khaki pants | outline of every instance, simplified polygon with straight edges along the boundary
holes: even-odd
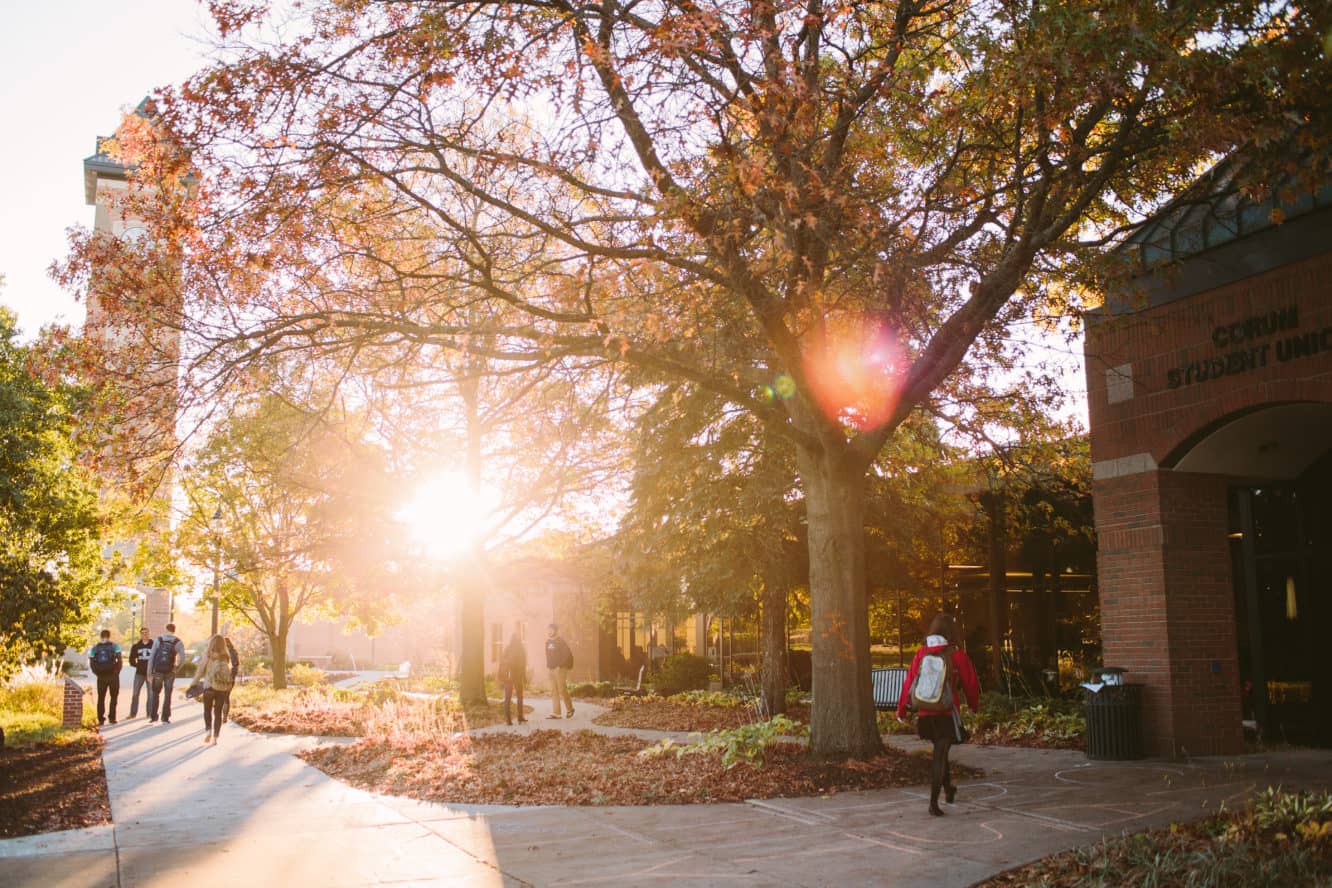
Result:
[[[572,700],[567,685],[568,669],[563,668],[549,669],[552,696],[553,714],[557,717],[561,715],[561,700],[563,700],[565,708],[570,715],[574,710]]]

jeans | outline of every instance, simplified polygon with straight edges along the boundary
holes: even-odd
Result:
[[[204,710],[205,734],[211,732],[213,737],[217,737],[224,719],[224,711],[229,703],[230,690],[222,691],[207,689],[201,694]]]
[[[130,712],[128,717],[133,718],[137,716],[139,708],[140,693],[148,682],[148,677],[146,673],[140,673],[136,671],[134,677]]]
[[[99,725],[106,721],[108,714],[110,722],[115,724],[117,720],[116,713],[119,690],[119,672],[114,674],[96,677],[97,699],[96,711]],[[109,713],[105,706],[108,690],[110,697]]]
[[[159,696],[161,696],[160,716],[162,721],[166,722],[170,721],[172,697],[175,677],[174,673],[154,673],[151,678],[150,694],[148,700],[148,717],[151,722],[157,720],[159,715]]]
[[[525,720],[523,698],[523,682],[510,680],[504,683],[504,712],[506,723],[511,723],[511,713],[510,706],[512,697],[516,694],[517,710],[517,717],[520,722]]]

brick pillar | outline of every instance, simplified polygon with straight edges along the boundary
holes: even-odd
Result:
[[[1144,684],[1144,739],[1148,754],[1173,758],[1185,754],[1229,754],[1243,751],[1236,633],[1227,532],[1226,478],[1151,470],[1096,480],[1094,487],[1104,664],[1129,669],[1127,681]],[[1162,523],[1162,514],[1170,516],[1169,526]]]
[[[67,678],[64,683],[62,728],[69,730],[77,729],[82,725],[83,703],[83,689],[73,681]]]

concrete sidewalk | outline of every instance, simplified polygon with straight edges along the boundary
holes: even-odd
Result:
[[[569,808],[441,805],[380,796],[343,786],[290,754],[321,740],[256,735],[227,724],[217,747],[203,746],[201,706],[179,701],[170,726],[149,725],[141,719],[107,728],[105,760],[115,826],[0,842],[0,885],[27,888],[300,886],[443,885],[837,885],[961,886],[1048,853],[1097,841],[1099,837],[1195,817],[1222,802],[1233,803],[1270,783],[1326,788],[1332,780],[1332,751],[1306,751],[1188,763],[1091,763],[1080,753],[961,746],[955,760],[986,769],[986,778],[963,786],[945,818],[928,817],[925,788],[696,806]],[[587,728],[596,706],[579,704],[575,719],[545,720],[546,702],[535,699],[536,715],[525,728]],[[920,743],[908,737],[893,742],[912,749]]]

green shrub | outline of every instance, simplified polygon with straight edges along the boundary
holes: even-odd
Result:
[[[729,769],[743,761],[759,768],[764,767],[768,746],[784,737],[808,735],[809,729],[807,725],[797,723],[782,715],[778,715],[767,721],[752,723],[735,728],[710,732],[704,735],[691,735],[691,740],[685,743],[676,743],[669,738],[640,751],[639,756],[652,757],[674,752],[677,757],[720,750],[724,767]]]
[[[669,702],[687,705],[726,707],[733,707],[743,705],[746,701],[730,693],[704,690],[690,690],[671,695],[667,698]]]
[[[575,698],[586,699],[611,698],[618,695],[612,682],[601,681],[599,682],[580,682],[569,685],[570,695]]]
[[[663,696],[668,696],[686,691],[706,689],[708,683],[711,666],[707,658],[688,653],[678,653],[665,659],[653,680],[654,692]]]
[[[982,695],[980,712],[972,714],[968,712],[965,716],[968,726],[975,733],[993,732],[1012,737],[1027,737],[1045,741],[1071,741],[1085,736],[1085,717],[1081,702],[1057,698],[1008,697],[999,693],[992,692]]]
[[[289,668],[287,672],[288,683],[298,687],[315,687],[325,684],[327,680],[326,674],[321,670],[303,663],[297,663]]]

